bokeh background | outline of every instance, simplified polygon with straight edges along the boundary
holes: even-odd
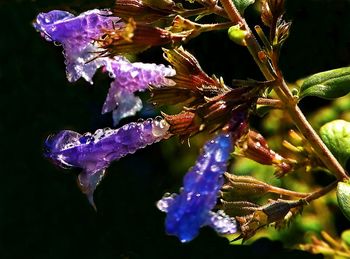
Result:
[[[42,39],[30,24],[38,13],[56,9],[63,9],[77,13],[96,7],[110,7],[114,1],[62,0],[0,0],[1,33],[0,46],[0,134],[1,138],[0,151],[1,166],[0,177],[0,258],[218,258],[323,258],[300,251],[285,248],[282,243],[264,238],[246,246],[233,246],[209,229],[202,229],[200,236],[188,244],[181,244],[176,238],[165,235],[163,224],[165,215],[156,209],[155,203],[167,191],[176,191],[181,185],[181,177],[193,163],[199,151],[200,139],[189,147],[181,144],[175,139],[146,148],[113,164],[109,169],[109,173],[95,193],[95,199],[98,209],[96,214],[76,185],[76,171],[56,168],[43,157],[43,143],[48,135],[65,128],[85,132],[112,125],[110,114],[101,116],[100,111],[110,83],[107,76],[97,73],[93,87],[82,81],[69,85],[65,77],[62,49]],[[291,35],[283,49],[281,65],[288,81],[292,82],[315,72],[350,65],[350,0],[287,0],[287,18],[293,20]],[[225,32],[214,32],[199,37],[185,46],[198,58],[206,73],[221,76],[228,82],[234,78],[262,78],[246,50],[229,42]],[[151,50],[139,56],[142,61],[163,62],[160,50]],[[302,106],[306,111],[327,104],[316,99],[309,99]],[[145,118],[155,116],[157,112],[147,105],[140,116]],[[259,23],[259,18],[253,10],[248,10],[248,22]],[[350,226],[348,222],[340,220],[344,229]]]

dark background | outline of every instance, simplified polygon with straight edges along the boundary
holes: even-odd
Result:
[[[93,131],[98,128],[111,126],[110,115],[100,116],[100,110],[108,88],[108,79],[100,74],[96,76],[94,87],[82,81],[70,85],[65,77],[62,49],[47,42],[32,28],[31,22],[39,12],[55,9],[62,9],[79,12],[96,7],[108,7],[113,2],[55,0],[11,1],[1,0],[0,5],[1,32],[0,47],[0,112],[1,159],[0,180],[0,258],[239,258],[296,258],[314,258],[303,252],[284,249],[281,243],[262,239],[250,246],[229,246],[226,239],[217,237],[210,229],[203,229],[199,237],[189,244],[181,244],[176,238],[165,235],[163,224],[165,215],[156,209],[155,203],[166,191],[175,190],[181,185],[181,177],[174,177],[171,172],[178,156],[169,157],[162,152],[166,149],[161,145],[154,145],[114,163],[109,169],[109,174],[95,193],[95,199],[98,209],[97,213],[90,207],[86,199],[77,188],[74,175],[78,172],[55,168],[42,155],[44,141],[47,136],[62,129],[72,129],[80,132]],[[319,71],[350,65],[350,1],[330,0],[289,0],[287,4],[287,17],[294,21],[290,37],[283,49],[282,66],[287,80],[291,81]],[[203,35],[186,46],[199,60],[206,72],[224,77],[227,83],[233,78],[257,78],[261,77],[246,50],[229,42],[224,32]],[[143,55],[145,61],[162,62],[158,51],[152,51]],[[195,153],[199,151],[180,146],[176,140],[170,145],[177,145],[182,157],[188,152]],[[249,22],[259,23],[258,18],[248,10]],[[302,105],[306,110],[316,103],[312,101]]]

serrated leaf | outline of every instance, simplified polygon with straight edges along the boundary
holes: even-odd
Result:
[[[350,220],[350,187],[349,183],[343,182],[339,182],[337,188],[337,198],[339,206],[345,216]]]
[[[338,160],[343,167],[345,166],[347,161],[350,156],[350,123],[346,121],[342,120],[335,120],[323,125],[320,129],[320,135],[322,139],[332,153]]]
[[[301,87],[300,92],[300,99],[309,96],[315,96],[326,99],[332,99],[340,97],[345,95],[350,92],[350,67],[346,67],[327,71],[318,73],[311,76],[305,79]]]
[[[234,4],[240,13],[241,14],[243,15],[246,8],[250,5],[254,4],[255,0],[233,0]]]

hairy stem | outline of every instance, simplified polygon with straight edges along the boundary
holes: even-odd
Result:
[[[283,109],[284,105],[282,101],[277,99],[262,98],[258,98],[257,103],[259,105],[264,105],[272,107],[276,109]]]
[[[337,185],[338,183],[338,181],[334,181],[334,182],[323,188],[314,192],[313,192],[306,197],[305,196],[304,201],[308,203],[321,197],[333,190]]]
[[[276,194],[288,196],[292,197],[303,198],[309,197],[312,194],[306,193],[302,193],[285,189],[273,186],[270,186],[269,192],[271,193],[275,193]]]
[[[245,20],[244,20],[231,0],[220,0],[222,5],[232,22],[236,24],[240,24],[242,28],[247,31],[246,41],[247,47],[261,71],[267,80],[272,80],[277,79],[280,83],[278,87],[275,87],[276,93],[284,104],[287,111],[293,120],[296,126],[313,147],[317,155],[324,164],[331,172],[335,174],[338,180],[350,179],[343,168],[335,158],[308,122],[304,115],[297,105],[296,101],[289,89],[281,73],[278,73],[278,78],[276,78],[270,66],[259,58],[259,53],[261,53],[262,49],[253,34]]]

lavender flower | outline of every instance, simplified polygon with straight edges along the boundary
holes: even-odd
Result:
[[[46,40],[60,43],[63,47],[66,60],[66,71],[68,80],[71,82],[77,81],[81,77],[92,84],[92,77],[98,68],[106,65],[107,58],[98,58],[100,53],[105,50],[100,47],[97,41],[104,33],[104,30],[108,30],[116,28],[120,28],[124,25],[120,20],[120,18],[111,16],[111,12],[107,10],[99,10],[95,9],[80,14],[78,17],[66,11],[54,10],[47,13],[40,13],[33,24],[36,30],[39,31]]]
[[[235,222],[215,213],[211,211],[215,206],[218,194],[223,182],[222,176],[226,170],[226,163],[232,150],[231,135],[220,134],[214,139],[206,143],[202,152],[195,165],[186,175],[183,182],[183,187],[179,195],[174,194],[170,196],[168,195],[158,202],[157,206],[161,210],[167,213],[165,224],[167,233],[178,237],[183,242],[187,242],[191,240],[198,234],[199,228],[205,225],[209,225],[221,233],[231,233],[235,231]]]
[[[131,63],[123,57],[118,56],[108,63],[106,69],[110,72],[110,76],[114,78],[114,80],[111,84],[108,94],[102,109],[102,114],[113,110],[113,115],[114,125],[118,124],[119,120],[125,117],[131,116],[133,115],[142,108],[142,103],[140,99],[134,95],[134,92],[146,90],[150,84],[156,87],[173,85],[175,83],[170,79],[166,78],[166,77],[175,75],[175,71],[171,67],[167,67],[163,65],[150,64],[140,63],[142,62]],[[116,105],[118,107],[115,111]]]
[[[127,124],[120,128],[115,130],[107,129],[99,129],[94,134],[88,133],[82,135],[74,131],[64,130],[57,134],[48,138],[45,144],[46,150],[46,156],[62,167],[77,167],[83,169],[78,178],[81,189],[88,197],[90,203],[94,206],[93,197],[93,193],[99,183],[104,175],[106,169],[110,163],[149,145],[168,137],[168,124],[163,120],[155,120],[147,120],[143,122]]]
[[[81,77],[92,84],[92,78],[98,68],[105,67],[109,74],[114,80],[111,84],[110,89],[102,110],[102,114],[113,110],[113,115],[114,125],[117,125],[121,119],[133,115],[142,108],[142,102],[138,97],[134,96],[134,92],[146,90],[150,84],[156,87],[173,85],[175,82],[165,77],[175,75],[175,71],[170,67],[162,65],[138,63],[131,63],[125,58],[121,56],[117,56],[113,58],[105,57],[101,57],[101,53],[107,51],[99,45],[98,39],[108,30],[116,30],[121,29],[126,25],[117,17],[111,17],[112,13],[107,10],[99,10],[95,9],[83,13],[76,17],[72,14],[68,12],[56,10],[46,13],[40,13],[33,25],[48,41],[54,41],[63,45],[66,62],[66,69],[68,81],[72,82],[76,81]]]

